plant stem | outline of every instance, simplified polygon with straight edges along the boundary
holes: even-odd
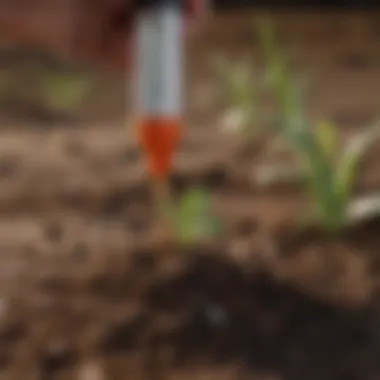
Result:
[[[168,179],[164,178],[163,179],[154,179],[152,184],[152,188],[154,199],[157,209],[158,221],[162,224],[162,228],[166,231],[170,233],[173,229],[172,218],[172,212],[171,214],[172,206],[172,198]]]

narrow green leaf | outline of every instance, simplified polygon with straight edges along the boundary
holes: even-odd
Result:
[[[338,144],[338,138],[336,129],[326,121],[317,126],[317,131],[310,130],[310,122],[307,117],[304,102],[306,88],[302,81],[295,80],[289,69],[289,62],[284,53],[277,44],[273,24],[265,18],[259,24],[259,35],[268,66],[268,82],[273,90],[276,102],[280,111],[281,119],[276,127],[278,133],[283,136],[293,149],[305,173],[308,188],[315,212],[320,223],[329,231],[336,231],[342,222],[341,206],[335,191],[335,163],[331,158]]]
[[[178,206],[176,222],[177,222],[177,230],[179,238],[184,244],[189,244],[211,234],[218,233],[220,228],[220,227],[217,221],[211,214],[209,208],[210,195],[205,189],[192,189],[183,195]]]
[[[341,200],[343,207],[347,207],[358,172],[361,161],[365,154],[373,143],[379,139],[380,135],[380,122],[376,123],[366,131],[351,139],[346,146],[338,163],[336,175],[336,189],[337,195]]]
[[[224,58],[220,58],[216,61],[214,66],[224,85],[224,92],[226,97],[234,109],[234,115],[239,114],[239,125],[234,125],[234,129],[245,135],[247,134],[251,135],[258,123],[258,103],[259,85],[255,80],[253,67],[250,63],[242,61],[234,63]]]
[[[317,148],[313,151],[311,151],[307,159],[309,166],[308,175],[309,173],[309,189],[316,208],[316,212],[322,223],[328,226],[335,224],[335,218],[336,202],[334,190],[334,182],[333,178],[335,173],[334,172],[333,165],[327,160],[322,151]]]
[[[90,85],[88,78],[73,77],[66,75],[51,75],[47,74],[43,84],[44,93],[48,98],[48,102],[54,107],[65,110],[71,110],[79,105]]]
[[[267,64],[266,81],[268,85],[272,87],[275,96],[276,102],[280,110],[283,120],[283,128],[295,130],[299,130],[304,128],[306,119],[304,112],[305,108],[303,102],[304,94],[307,89],[303,81],[296,81],[290,72],[289,67],[289,63],[286,55],[278,45],[276,41],[274,26],[267,18],[258,21],[258,29],[260,42],[266,58]]]
[[[339,149],[339,140],[338,127],[330,121],[326,119],[323,119],[316,124],[315,129],[317,140],[326,158],[329,159],[334,160]]]

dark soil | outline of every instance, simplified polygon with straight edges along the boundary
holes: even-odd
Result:
[[[331,239],[320,233],[289,228],[296,214],[308,207],[298,189],[277,188],[263,191],[253,188],[249,179],[257,164],[257,152],[236,153],[236,140],[218,130],[221,107],[215,97],[219,90],[207,64],[211,48],[238,55],[252,53],[259,58],[250,22],[240,14],[211,21],[202,40],[190,47],[192,85],[190,89],[189,130],[178,156],[172,183],[177,194],[194,185],[204,186],[211,191],[214,212],[223,221],[224,233],[187,247],[161,246],[154,238],[154,208],[139,151],[123,119],[122,90],[111,81],[89,101],[75,125],[59,123],[52,128],[37,128],[3,123],[0,133],[0,379],[13,380],[156,380],[375,380],[380,378],[380,258],[380,220],[357,226],[339,238]],[[379,36],[378,16],[294,15],[281,14],[278,18],[282,37],[300,53],[296,65],[317,70],[318,77],[310,106],[312,115],[326,114],[339,121],[347,134],[358,130],[376,115],[380,74],[380,50],[375,48]],[[359,187],[361,193],[378,190],[380,169],[376,148],[367,163]]]

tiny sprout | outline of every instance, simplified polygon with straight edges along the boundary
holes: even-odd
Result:
[[[177,206],[174,211],[174,224],[179,241],[184,244],[192,244],[192,243],[208,237],[220,233],[221,229],[221,222],[212,213],[210,209],[210,195],[207,190],[200,188],[194,188],[185,193],[180,199]]]

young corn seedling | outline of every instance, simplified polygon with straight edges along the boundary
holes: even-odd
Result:
[[[380,136],[380,123],[375,123],[366,130],[343,145],[338,131],[338,127],[328,121],[317,123],[313,137],[312,149],[305,155],[302,148],[298,149],[312,197],[315,203],[318,219],[327,230],[333,233],[340,232],[350,222],[355,222],[355,215],[359,216],[358,203],[354,203],[352,199],[353,192],[358,176],[363,158],[371,146]]]
[[[84,74],[71,65],[63,61],[55,59],[54,57],[42,52],[37,51],[35,52],[30,52],[30,65],[33,70],[34,74],[38,81],[38,85],[40,100],[43,106],[50,108],[56,111],[65,112],[73,112],[78,108],[90,89],[91,79],[88,73]]]
[[[223,126],[225,130],[238,133],[244,137],[255,137],[258,133],[258,111],[259,85],[252,66],[247,62],[242,61],[237,63],[232,62],[223,57],[219,57],[216,61],[214,66],[218,75],[222,82],[223,86],[223,94],[230,106],[228,112],[223,117]]]
[[[313,208],[313,216],[318,224],[331,234],[337,234],[345,228],[350,220],[352,194],[362,159],[372,143],[380,136],[380,123],[376,123],[344,146],[337,127],[328,121],[323,121],[315,124],[308,120],[303,102],[302,92],[289,70],[287,60],[277,45],[272,25],[265,19],[259,26],[259,31],[264,52],[267,58],[268,76],[280,114],[278,122],[274,124],[276,131],[283,136],[298,159],[307,184]]]
[[[43,97],[46,99],[48,106],[53,107],[55,110],[72,112],[72,111],[77,109],[89,91],[91,82],[89,77],[77,75],[71,75],[67,73],[57,73],[45,72],[41,79]]]
[[[277,139],[276,135],[266,126],[271,120],[271,114],[267,111],[262,103],[262,94],[267,88],[267,84],[265,80],[265,76],[258,72],[252,63],[246,60],[235,63],[223,57],[219,57],[214,63],[214,67],[219,75],[223,86],[222,96],[225,101],[226,99],[229,105],[227,112],[223,115],[222,122],[222,127],[225,132],[232,133],[238,136],[236,157],[252,157],[252,154],[256,158],[272,153],[279,152],[283,149],[283,143]],[[253,179],[254,185],[263,186],[261,179],[257,181]]]
[[[180,199],[172,214],[177,238],[180,244],[185,245],[189,245],[214,235],[217,235],[221,232],[222,228],[220,220],[213,215],[210,209],[210,195],[207,190],[200,188],[193,188],[185,193]]]
[[[67,67],[64,63],[60,63],[48,55],[39,52],[13,48],[5,46],[4,51],[0,51],[5,56],[9,56],[11,67],[7,70],[3,72],[0,85],[0,96],[5,102],[10,101],[15,101],[20,104],[25,105],[36,105],[40,107],[44,107],[52,108],[59,111],[71,112],[79,107],[89,89],[91,83],[90,78],[74,73],[71,67]]]

